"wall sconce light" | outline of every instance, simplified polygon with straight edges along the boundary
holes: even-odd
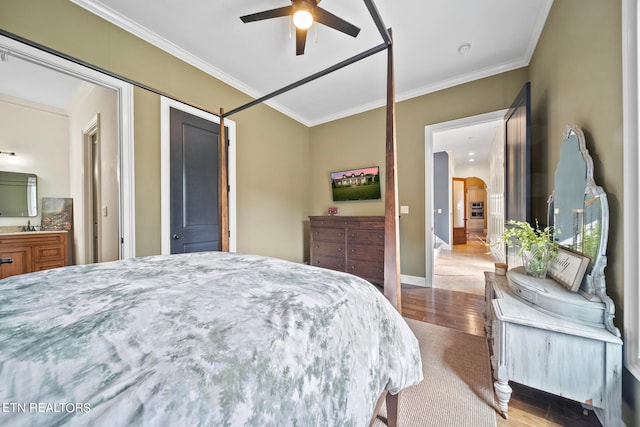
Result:
[[[16,156],[16,153],[14,152],[4,151],[0,151],[0,154],[3,154],[11,156]]]

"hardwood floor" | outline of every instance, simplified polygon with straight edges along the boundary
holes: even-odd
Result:
[[[407,285],[402,285],[402,308],[403,316],[447,327],[478,336],[485,336],[484,329],[484,296],[438,288],[426,288]],[[557,426],[586,427],[601,425],[593,412],[584,410],[579,403],[510,382],[513,391],[509,405],[509,416],[506,420],[497,414],[497,427],[526,427]]]

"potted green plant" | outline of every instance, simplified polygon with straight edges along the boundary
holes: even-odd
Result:
[[[501,236],[501,241],[505,243],[509,247],[519,247],[518,255],[522,256],[524,269],[526,274],[534,277],[545,278],[550,261],[554,259],[558,252],[558,244],[554,241],[555,231],[552,226],[548,226],[541,230],[536,219],[535,230],[527,221],[522,221],[508,220]]]

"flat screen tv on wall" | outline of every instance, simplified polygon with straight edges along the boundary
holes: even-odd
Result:
[[[334,172],[330,173],[333,201],[366,200],[377,199],[381,198],[379,171],[379,166],[377,166]]]

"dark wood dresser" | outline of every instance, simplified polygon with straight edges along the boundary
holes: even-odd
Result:
[[[310,265],[351,273],[377,284],[384,284],[384,216],[310,216]]]

